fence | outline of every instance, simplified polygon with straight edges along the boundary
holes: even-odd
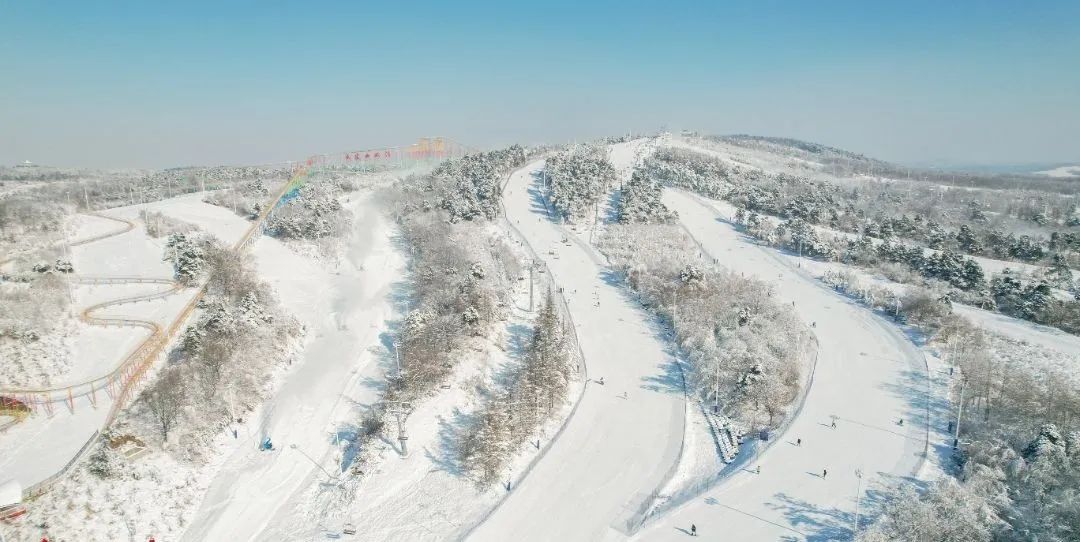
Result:
[[[97,213],[86,213],[101,218],[125,224],[124,228],[100,234],[70,242],[63,241],[52,245],[52,247],[72,247],[86,244],[131,231],[136,226],[133,222],[123,219],[112,217]],[[30,249],[17,254],[10,255],[0,261],[0,266],[8,263],[20,257],[40,251],[42,249]]]
[[[43,494],[55,483],[66,475],[87,453],[92,447],[100,435],[100,431],[96,430],[73,457],[56,473],[42,481],[28,487],[23,490],[22,500],[27,501],[37,497]]]
[[[137,347],[109,374],[77,386],[89,386],[91,397],[95,392],[95,383],[104,381],[106,390],[114,399],[102,428],[96,431],[77,453],[60,471],[46,479],[24,490],[23,500],[28,500],[43,494],[82,460],[101,432],[112,424],[132,397],[147,372],[172,338],[179,332],[195,309],[205,293],[207,284],[204,280],[200,285],[194,297],[183,308],[167,329],[163,330],[156,323],[123,318],[99,319],[113,323],[152,328],[152,335]],[[241,238],[233,247],[233,251],[240,251],[249,246],[274,205],[267,205]],[[101,303],[84,310],[84,316],[90,311],[111,305],[126,302],[130,299],[146,299],[164,295],[179,286],[175,286],[165,291]],[[285,193],[291,183],[287,183],[275,197],[273,203],[277,202]],[[73,401],[73,386],[61,390],[67,392],[66,400]],[[49,396],[57,390],[42,390],[39,396]],[[308,169],[299,169],[294,177],[307,175]],[[106,281],[115,279],[87,277],[89,281]],[[154,283],[164,279],[142,279],[141,282]],[[50,405],[53,401],[47,401],[44,405]]]

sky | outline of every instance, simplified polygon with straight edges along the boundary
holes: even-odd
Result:
[[[631,132],[689,129],[712,134],[741,133],[793,137],[837,146],[900,163],[926,165],[1080,162],[1080,2],[950,1],[639,2],[635,1],[347,2],[98,2],[0,0],[0,165],[27,160],[57,166],[128,167],[267,163],[331,152],[407,144],[422,136],[444,136],[474,147],[563,142]]]

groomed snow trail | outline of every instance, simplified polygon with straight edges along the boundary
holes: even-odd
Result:
[[[316,463],[333,472],[333,463],[325,461],[334,437],[332,423],[339,410],[352,408],[346,396],[370,402],[377,398],[377,391],[364,383],[362,373],[378,361],[370,349],[379,344],[379,336],[392,314],[391,285],[405,267],[402,257],[393,247],[390,227],[368,194],[358,205],[347,260],[338,273],[331,273],[297,255],[275,239],[261,238],[253,248],[261,275],[268,279],[285,307],[307,326],[308,340],[298,366],[289,371],[272,399],[268,400],[256,414],[257,428],[248,435],[242,435],[238,445],[214,480],[183,539],[192,541],[215,540],[231,541],[265,539],[260,533],[294,500],[294,493],[303,490],[313,477],[325,476]],[[257,451],[257,445],[265,435],[271,437],[276,449],[268,452]]]
[[[893,484],[913,477],[922,463],[926,440],[927,376],[922,354],[894,325],[826,288],[771,249],[757,245],[722,221],[719,213],[683,193],[667,189],[663,201],[678,213],[683,224],[722,266],[775,284],[774,294],[808,323],[815,322],[820,348],[816,371],[803,409],[786,434],[756,462],[680,508],[647,524],[637,538],[644,540],[684,539],[693,523],[703,538],[738,540],[826,540],[851,538],[857,482],[856,469],[863,471],[862,512],[868,512],[883,483]],[[835,415],[837,428],[830,427]],[[760,464],[760,475],[752,471]]]
[[[576,413],[552,448],[494,513],[471,534],[470,540],[597,540],[626,538],[626,526],[637,517],[677,460],[685,423],[682,383],[671,356],[642,311],[626,297],[618,282],[581,243],[562,244],[563,230],[548,219],[534,177],[545,165],[540,159],[513,173],[504,193],[507,215],[552,270],[556,284],[564,287],[591,377]]]

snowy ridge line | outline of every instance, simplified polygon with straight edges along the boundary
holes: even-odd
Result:
[[[519,488],[527,479],[534,467],[548,452],[562,434],[577,411],[589,383],[587,361],[581,348],[577,333],[577,327],[572,318],[564,293],[556,289],[556,297],[559,301],[560,309],[569,324],[580,361],[583,383],[571,409],[556,431],[544,446],[522,470],[516,482]],[[534,263],[538,262],[543,265],[546,273],[554,284],[554,277],[546,262],[538,257],[535,251],[524,235],[511,222],[508,218],[504,204],[500,201],[500,207],[502,211],[502,221],[507,225],[509,233],[518,240],[520,244],[532,258]],[[462,534],[459,540],[465,540],[481,526],[489,520],[501,507],[506,500],[505,495],[477,521]],[[507,174],[502,186],[504,192],[511,176],[516,170]]]
[[[926,354],[922,349],[915,347],[907,336],[896,331],[896,322],[885,318],[878,311],[870,310],[871,314],[885,324],[885,329],[891,330],[894,339],[898,339],[904,347],[917,353],[919,358],[923,360],[927,383],[926,408],[926,427],[923,453],[912,473],[914,475],[921,472],[928,459],[931,412],[930,402],[932,387],[932,379]],[[778,256],[775,251],[771,249],[762,251],[766,256],[783,265],[807,279],[817,287],[836,294],[835,289],[823,284],[819,277],[814,276],[801,267],[791,268],[790,264]],[[684,190],[677,190],[678,192],[688,196],[699,204],[731,225],[730,219],[722,215],[719,210],[709,203],[707,199]]]

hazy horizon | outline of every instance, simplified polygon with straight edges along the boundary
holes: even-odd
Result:
[[[1080,4],[1048,1],[1037,5],[912,2],[890,6],[860,3],[737,5],[680,2],[659,7],[630,2],[577,4],[553,2],[525,7],[489,2],[395,6],[329,2],[319,6],[188,3],[181,5],[52,2],[5,4],[0,15],[0,165],[29,161],[55,166],[125,168],[264,163],[301,158],[310,154],[408,143],[422,136],[445,136],[476,147],[582,140],[621,133],[688,129],[717,134],[743,133],[804,139],[903,164],[958,166],[1080,163],[1080,37],[1075,30]]]

